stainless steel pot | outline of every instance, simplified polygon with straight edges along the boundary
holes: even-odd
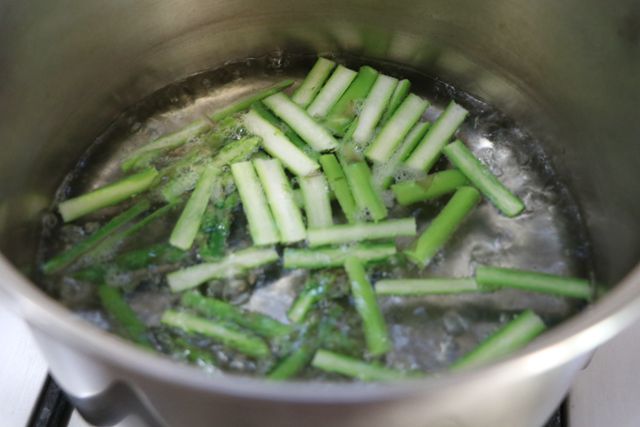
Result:
[[[0,262],[0,286],[9,304],[26,319],[51,367],[52,373],[90,421],[105,424],[133,415],[151,425],[182,426],[228,425],[385,426],[540,426],[567,392],[573,377],[598,345],[617,333],[640,315],[640,270],[631,271],[640,258],[640,121],[636,115],[640,99],[640,4],[634,0],[620,0],[612,4],[595,0],[540,1],[512,0],[405,0],[368,2],[361,0],[286,0],[267,2],[249,0],[83,1],[5,1],[0,4],[0,243],[5,257]],[[600,282],[617,285],[591,308],[553,330],[528,349],[499,364],[466,373],[393,386],[274,384],[239,378],[212,379],[195,370],[142,351],[79,320],[38,290],[20,272],[32,264],[40,211],[50,203],[52,192],[94,136],[121,110],[144,95],[180,77],[236,59],[276,50],[347,52],[409,64],[451,82],[514,115],[542,140],[560,175],[578,199],[590,233]]]

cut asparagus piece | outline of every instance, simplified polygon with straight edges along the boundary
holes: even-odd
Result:
[[[349,87],[331,109],[322,123],[336,135],[343,136],[349,126],[360,110],[361,106],[374,84],[379,74],[376,70],[368,66],[362,66],[357,75]]]
[[[335,155],[331,154],[320,156],[320,162],[328,181],[329,185],[335,196],[348,222],[352,223],[356,221],[356,217],[357,211],[355,202],[342,168]]]
[[[205,169],[188,201],[173,230],[169,240],[170,244],[183,250],[187,250],[191,247],[200,227],[201,221],[212,193],[215,182],[219,172],[216,167],[209,165]]]
[[[263,314],[247,311],[226,302],[212,298],[205,297],[196,292],[186,292],[181,299],[181,304],[194,310],[202,315],[224,321],[230,321],[259,335],[269,338],[285,335],[291,332],[291,327]]]
[[[266,198],[257,175],[251,162],[247,161],[232,164],[231,169],[247,220],[251,236],[255,245],[266,245],[279,242],[280,238]]]
[[[592,295],[592,291],[591,286],[588,280],[543,273],[504,268],[484,266],[478,266],[476,270],[476,280],[479,285],[488,289],[503,288],[513,288],[528,291],[545,293],[575,298],[590,299]]]
[[[454,166],[458,168],[468,179],[471,183],[475,186],[504,214],[510,217],[514,217],[520,213],[525,209],[523,202],[501,183],[490,171],[483,163],[481,163],[461,141],[457,140],[444,148],[444,153]]]
[[[388,161],[397,148],[411,129],[418,121],[430,103],[413,94],[409,94],[396,111],[388,122],[384,126],[369,146],[365,151],[365,156],[373,162],[382,163]]]
[[[268,379],[273,380],[285,380],[292,377],[297,374],[305,368],[311,360],[314,355],[314,351],[308,346],[302,346],[295,350],[278,363],[278,364],[267,376]]]
[[[300,323],[303,321],[314,304],[322,298],[326,292],[326,288],[321,284],[314,281],[308,283],[292,304],[288,311],[287,315],[290,321],[296,323]]]
[[[364,148],[374,135],[375,129],[381,118],[385,110],[398,83],[398,80],[392,77],[384,75],[379,75],[365,101],[352,134],[351,138],[357,147]]]
[[[203,218],[201,229],[201,234],[198,251],[199,257],[206,261],[213,261],[224,257],[226,242],[230,232],[233,211],[239,203],[239,197],[237,191],[225,197],[222,202],[209,207]]]
[[[393,256],[396,252],[396,246],[392,243],[370,244],[359,243],[354,245],[335,247],[311,249],[306,249],[286,248],[284,252],[283,259],[284,267],[291,269],[298,268],[315,269],[333,267],[342,265],[346,259],[351,256],[357,258],[363,263],[383,260]]]
[[[314,99],[328,78],[335,66],[335,62],[325,58],[319,57],[316,62],[299,87],[294,93],[292,97],[292,100],[303,108],[306,108]]]
[[[282,93],[278,93],[264,99],[263,103],[268,107],[282,120],[288,125],[310,146],[315,150],[319,152],[333,150],[339,145],[330,132],[310,117],[308,113]]]
[[[407,158],[427,132],[431,124],[428,122],[418,122],[407,135],[388,161],[384,163],[375,165],[373,171],[373,176],[374,184],[379,188],[388,188],[393,181],[393,177],[397,173],[405,159]]]
[[[308,229],[311,228],[325,227],[333,225],[333,221],[330,196],[328,184],[323,174],[318,174],[300,178],[299,182],[303,197]]]
[[[375,283],[375,290],[378,295],[431,295],[446,294],[475,293],[481,291],[474,279],[470,278],[425,278],[423,279],[390,279],[380,280]]]
[[[503,326],[473,350],[452,364],[450,368],[455,371],[465,369],[494,361],[500,359],[513,352],[523,347],[537,336],[545,330],[545,324],[532,310],[526,310],[511,321]]]
[[[259,114],[263,118],[283,132],[286,138],[290,140],[295,146],[301,150],[311,158],[317,160],[320,154],[317,152],[300,137],[288,124],[281,120],[269,110],[263,102],[259,102],[254,104],[251,108]]]
[[[254,358],[264,358],[270,356],[270,350],[266,343],[261,339],[252,335],[232,329],[224,325],[183,312],[169,310],[165,311],[161,319],[162,323],[175,328],[181,329],[189,333],[196,333],[210,337],[237,351]]]
[[[244,270],[275,262],[279,259],[278,253],[272,248],[258,248],[252,247],[247,249],[236,252],[229,255],[219,262],[199,264],[181,269],[168,274],[167,277],[168,284],[173,292],[180,292],[197,286],[209,280],[225,278],[236,274]]]
[[[405,236],[416,236],[416,222],[414,217],[409,218],[393,219],[376,223],[360,223],[340,225],[335,225],[331,227],[307,230],[307,239],[310,247],[332,244],[339,244],[367,240],[388,239]]]
[[[394,381],[413,378],[416,376],[409,373],[390,369],[379,365],[371,364],[355,358],[321,349],[317,351],[311,363],[312,366],[323,371],[332,372],[365,381]]]
[[[69,222],[87,214],[91,213],[102,208],[114,205],[148,189],[152,184],[159,173],[153,168],[138,173],[124,178],[118,181],[90,192],[74,198],[64,201],[59,204],[58,209],[64,221]]]
[[[278,158],[283,164],[295,174],[301,176],[309,175],[319,168],[318,164],[290,141],[286,137],[279,129],[260,116],[257,112],[252,110],[244,116],[244,123],[247,129],[252,133],[262,138],[262,145],[265,150],[274,157]]]
[[[384,318],[378,304],[371,284],[367,278],[364,267],[360,260],[354,257],[348,257],[344,265],[349,278],[351,290],[357,311],[363,323],[364,334],[369,354],[376,356],[384,354],[391,350],[391,343]]]
[[[435,217],[426,229],[409,250],[404,252],[415,264],[425,267],[450,238],[460,225],[467,215],[477,204],[480,199],[480,195],[476,189],[472,187],[460,187],[439,214]]]
[[[272,159],[257,159],[252,162],[264,189],[272,213],[279,232],[281,242],[286,243],[293,243],[302,240],[306,237],[306,232],[301,213],[293,198],[292,190],[282,166],[278,160]]]
[[[118,330],[129,339],[147,348],[152,349],[153,347],[147,335],[147,327],[138,317],[134,311],[124,299],[118,290],[109,286],[103,284],[98,287],[98,292],[102,305],[115,324],[117,330]]]
[[[57,272],[68,266],[79,257],[92,249],[113,233],[131,221],[149,208],[149,202],[145,200],[139,202],[132,207],[112,219],[87,238],[49,260],[43,265],[42,270],[45,274],[52,274]]]
[[[345,173],[358,210],[357,218],[365,218],[368,214],[374,221],[378,221],[387,217],[388,212],[381,195],[374,186],[373,183],[370,170],[366,162],[362,161],[347,165],[345,169]]]
[[[428,172],[433,166],[439,158],[442,150],[452,137],[458,128],[463,122],[467,115],[468,111],[451,100],[451,102],[431,127],[418,146],[408,158],[405,163],[411,169]]]
[[[211,128],[211,123],[207,120],[202,119],[195,121],[184,128],[170,134],[163,136],[133,152],[123,162],[122,167],[125,171],[138,166],[141,160],[147,161],[151,160],[167,150],[176,148],[182,145],[192,138],[196,137]],[[278,92],[292,85],[294,80],[285,80],[280,82],[242,98],[211,114],[208,118],[214,122],[218,122],[234,114],[247,109],[254,103],[268,96]]]
[[[390,119],[407,96],[410,93],[411,83],[408,79],[404,79],[399,81],[395,87],[391,97],[382,117],[379,124],[380,126],[384,126],[387,122]]]
[[[395,197],[399,204],[405,206],[415,203],[428,200],[432,200],[446,194],[453,192],[461,187],[469,184],[466,178],[460,171],[452,169],[432,174],[420,180],[406,181],[395,184],[391,187]]]
[[[315,98],[307,108],[307,112],[314,118],[324,118],[333,106],[344,93],[355,78],[357,73],[339,64],[326,83],[319,92]]]

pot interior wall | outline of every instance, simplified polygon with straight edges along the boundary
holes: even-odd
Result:
[[[453,84],[497,106],[525,125],[544,145],[561,179],[565,181],[580,205],[593,245],[599,281],[614,284],[640,259],[640,146],[635,137],[640,134],[640,121],[636,119],[640,96],[640,87],[635,80],[640,68],[640,6],[632,0],[621,0],[614,9],[596,0],[555,2],[447,0],[378,2],[325,0],[290,0],[266,3],[255,0],[177,0],[158,3],[153,1],[69,2],[63,8],[48,2],[5,2],[0,8],[0,196],[0,248],[16,266],[27,269],[32,263],[41,212],[50,207],[53,192],[89,144],[124,109],[155,90],[192,73],[222,65],[226,61],[279,52],[341,52],[407,64]]]

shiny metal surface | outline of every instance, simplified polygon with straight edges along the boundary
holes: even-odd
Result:
[[[212,419],[228,425],[304,425],[505,426],[539,427],[556,406],[592,350],[640,316],[640,272],[630,272],[640,258],[640,143],[640,122],[636,119],[640,88],[635,80],[640,71],[640,5],[634,0],[621,0],[613,7],[597,0],[556,2],[447,0],[376,2],[334,0],[259,2],[255,0],[112,1],[99,3],[73,0],[52,3],[44,1],[4,1],[0,7],[0,195],[0,246],[8,260],[0,262],[0,291],[29,323],[56,377],[92,422],[110,423],[133,412],[153,425],[209,425]],[[14,267],[27,271],[33,259],[38,213],[49,204],[53,190],[90,142],[118,112],[145,95],[180,77],[236,59],[279,50],[313,52],[342,51],[405,63],[437,75],[512,114],[542,140],[558,171],[579,201],[593,244],[599,282],[618,285],[589,310],[550,332],[530,349],[500,364],[464,374],[387,387],[352,385],[317,387],[306,384],[273,385],[258,381],[228,378],[212,381],[197,371],[142,352],[79,321],[36,289]]]

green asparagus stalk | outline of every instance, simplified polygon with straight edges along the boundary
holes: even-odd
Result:
[[[460,225],[470,211],[476,206],[480,199],[478,191],[471,187],[460,187],[440,213],[436,216],[428,227],[409,250],[404,253],[415,263],[423,267],[427,265],[440,249],[450,238]]]
[[[512,269],[484,266],[478,266],[476,270],[476,281],[482,286],[489,289],[502,288],[513,288],[533,292],[538,292],[551,294],[575,298],[580,298],[589,300],[592,296],[592,291],[591,286],[588,280],[542,273]]]
[[[351,291],[355,302],[356,308],[362,320],[368,351],[371,355],[377,356],[388,352],[391,348],[391,342],[388,333],[386,324],[381,311],[379,307],[372,287],[366,276],[366,274],[363,264],[356,257],[349,257],[345,262],[345,269],[349,277],[351,287]]]
[[[113,183],[77,197],[64,201],[59,204],[58,209],[64,221],[69,222],[105,207],[114,205],[144,191],[151,186],[158,174],[155,169],[151,168],[134,175],[132,175]]]
[[[199,257],[206,261],[213,261],[224,257],[226,242],[230,232],[233,211],[239,203],[239,195],[235,192],[225,197],[223,201],[214,205],[210,205],[204,215],[201,228],[202,235],[198,250]]]
[[[246,161],[232,164],[231,169],[240,197],[242,201],[242,206],[248,222],[249,230],[255,245],[266,245],[279,242],[280,238],[275,222],[268,205],[267,200],[253,165],[251,162]]]
[[[343,136],[349,126],[358,113],[360,108],[373,86],[379,74],[376,70],[368,66],[362,66],[357,75],[349,87],[331,109],[328,113],[323,123],[330,130],[336,135]]]
[[[222,343],[230,348],[257,359],[268,357],[271,354],[269,348],[263,340],[255,336],[231,328],[222,324],[218,323],[183,312],[171,310],[166,310],[161,319],[162,323],[175,328],[181,329],[189,333],[194,333],[204,335]]]
[[[278,381],[286,380],[296,375],[306,367],[314,355],[314,351],[308,346],[304,345],[295,350],[282,360],[278,364],[267,376],[268,379]]]
[[[210,164],[204,171],[188,201],[172,232],[169,241],[174,246],[183,250],[187,250],[191,247],[200,227],[203,215],[212,193],[215,182],[219,174],[219,170]]]
[[[365,101],[351,136],[352,141],[357,147],[364,148],[373,137],[375,129],[385,110],[398,83],[398,80],[392,77],[384,75],[379,75],[369,93]]]
[[[68,266],[78,258],[92,249],[114,232],[124,226],[149,208],[149,202],[145,200],[139,202],[132,207],[112,219],[87,238],[74,246],[49,260],[43,265],[42,270],[46,275],[56,273]]]
[[[339,64],[328,80],[311,103],[307,108],[307,112],[314,118],[324,118],[344,93],[355,78],[357,73]]]
[[[302,240],[306,237],[306,232],[301,213],[293,198],[292,190],[283,168],[279,161],[275,159],[255,159],[253,164],[261,182],[279,232],[281,242],[286,243],[293,243]]]
[[[389,279],[381,280],[375,283],[375,290],[377,295],[397,295],[408,296],[468,293],[476,293],[481,291],[474,279],[466,278],[425,278],[423,279]]]
[[[332,244],[338,244],[368,240],[388,239],[405,236],[412,236],[416,235],[416,225],[415,218],[410,218],[394,219],[383,221],[376,223],[360,223],[340,225],[336,225],[329,227],[308,230],[307,235],[307,239],[310,247]]]
[[[396,150],[406,136],[427,109],[429,102],[413,94],[409,94],[396,111],[388,122],[384,126],[369,146],[365,151],[365,156],[372,161],[378,163],[383,163],[387,161]]]
[[[290,170],[295,174],[299,176],[306,176],[311,174],[319,168],[319,165],[311,158],[286,138],[282,131],[260,116],[255,110],[252,110],[245,115],[243,120],[246,128],[252,133],[262,138],[262,146],[269,154],[278,159]]]
[[[379,125],[384,126],[393,115],[401,104],[405,100],[409,93],[411,88],[411,83],[408,79],[404,79],[399,81],[394,90],[388,104],[380,121]]]
[[[406,206],[415,203],[428,200],[432,200],[455,191],[459,188],[468,184],[466,177],[458,170],[453,169],[436,173],[429,175],[423,179],[418,180],[406,181],[395,184],[391,187],[396,199],[400,205]]]
[[[379,365],[371,364],[365,362],[351,357],[321,349],[317,351],[311,363],[312,366],[323,371],[332,372],[365,381],[395,381],[409,379],[416,376],[405,372],[393,370]]]
[[[133,310],[124,299],[118,290],[106,285],[100,285],[98,288],[98,293],[103,306],[106,311],[113,320],[118,330],[129,339],[144,347],[152,349],[153,347],[147,335],[147,328],[137,316]]]
[[[306,108],[314,99],[328,78],[335,66],[335,62],[325,58],[319,57],[310,72],[309,72],[300,86],[294,93],[292,97],[292,100],[303,108]]]
[[[486,166],[479,161],[461,141],[457,140],[444,148],[444,152],[447,157],[469,180],[476,187],[504,214],[510,217],[514,217],[523,211],[525,207],[521,200],[502,184],[489,170]]]
[[[374,221],[382,220],[388,216],[388,212],[381,195],[374,186],[370,170],[366,162],[362,161],[347,165],[345,169],[345,173],[358,210],[358,218],[365,218],[367,212]]]
[[[234,275],[245,270],[258,267],[267,264],[275,262],[279,259],[278,253],[272,248],[258,248],[253,247],[230,254],[219,262],[199,264],[181,269],[168,274],[167,279],[170,289],[174,292],[180,292],[197,286],[209,280],[215,279],[219,279]]]
[[[319,152],[333,150],[338,146],[337,142],[330,132],[310,117],[308,113],[282,93],[278,93],[264,99],[263,102],[277,116],[293,129],[305,142],[315,150]]]
[[[324,227],[333,225],[333,220],[330,196],[328,184],[323,174],[318,174],[300,178],[299,182],[303,197],[308,228],[313,228]]]
[[[202,315],[224,321],[230,321],[257,334],[267,338],[271,338],[286,335],[291,332],[291,327],[265,315],[241,309],[231,304],[216,299],[205,297],[196,292],[186,292],[181,299],[181,304],[194,310]]]
[[[546,329],[544,323],[532,310],[526,310],[519,315],[513,320],[502,327],[473,350],[455,362],[450,367],[451,370],[456,371],[473,367],[500,359],[513,352],[523,347]]]
[[[364,263],[387,259],[396,253],[396,246],[392,243],[371,244],[359,243],[355,245],[335,247],[310,249],[306,248],[297,249],[295,248],[286,248],[283,257],[283,266],[290,269],[299,268],[314,269],[334,267],[343,265],[347,257],[352,256],[357,258]]]
[[[328,154],[320,157],[320,163],[327,178],[329,185],[335,196],[348,222],[352,223],[356,221],[357,211],[355,201],[350,189],[342,168],[335,156],[336,155]]]
[[[405,163],[411,169],[428,172],[433,166],[439,158],[442,150],[449,141],[468,114],[468,111],[454,102],[451,102],[429,130],[423,139],[409,157]]]

